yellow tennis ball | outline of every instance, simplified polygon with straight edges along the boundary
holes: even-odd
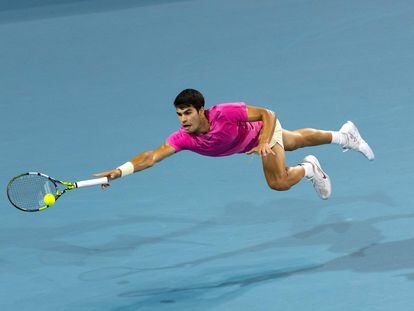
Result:
[[[54,204],[56,200],[54,195],[50,193],[49,193],[45,195],[43,199],[45,204],[49,206],[53,205]]]

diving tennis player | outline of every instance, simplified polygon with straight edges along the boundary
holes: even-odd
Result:
[[[180,129],[171,134],[163,144],[155,149],[141,153],[119,167],[94,175],[100,177],[107,177],[112,180],[149,168],[164,159],[183,150],[189,150],[205,156],[219,157],[242,153],[250,154],[255,153],[261,156],[265,178],[270,188],[279,191],[287,190],[304,178],[311,181],[318,195],[323,199],[329,198],[331,194],[331,184],[329,176],[322,168],[317,158],[312,155],[306,156],[298,166],[288,167],[285,162],[285,151],[290,151],[309,146],[314,146],[333,143],[338,144],[345,150],[354,150],[360,152],[369,160],[374,160],[374,153],[358,132],[357,127],[350,121],[344,124],[339,131],[328,131],[309,128],[298,129],[292,131],[283,129],[280,121],[272,110],[247,105],[242,102],[222,103],[208,109],[204,108],[205,101],[203,96],[199,91],[192,89],[187,89],[179,93],[174,102],[177,115],[181,125]],[[110,186],[106,183],[103,188]]]

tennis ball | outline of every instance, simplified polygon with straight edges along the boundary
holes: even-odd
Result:
[[[53,205],[55,202],[55,198],[53,194],[49,193],[45,195],[43,199],[45,204],[49,206]]]

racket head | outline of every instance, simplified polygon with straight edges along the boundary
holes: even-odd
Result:
[[[44,174],[36,172],[29,172],[27,173],[21,174],[15,177],[8,183],[7,190],[7,195],[9,200],[13,206],[22,211],[31,212],[41,211],[49,207],[43,200],[46,194],[50,194],[54,195],[56,200],[67,190],[60,191],[58,188],[62,182],[56,180]],[[71,185],[65,185],[67,189]]]

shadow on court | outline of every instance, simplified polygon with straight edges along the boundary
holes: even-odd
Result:
[[[211,225],[210,221],[198,222],[190,219],[169,217],[133,217],[129,216],[124,218],[113,220],[83,222],[73,225],[68,225],[55,228],[22,228],[18,230],[6,229],[0,235],[5,238],[0,240],[1,244],[5,247],[13,247],[22,250],[26,249],[40,251],[40,260],[43,264],[60,266],[83,265],[89,257],[122,257],[130,255],[135,250],[147,245],[168,241],[176,243],[189,244],[205,244],[192,242],[187,242],[178,238],[189,235],[202,230]],[[74,237],[92,232],[96,232],[102,230],[109,230],[117,233],[116,228],[123,226],[132,225],[138,226],[143,223],[158,223],[156,222],[167,223],[189,224],[190,226],[182,229],[151,237],[145,237],[137,235],[114,234],[114,238],[109,243],[98,244],[91,247],[86,247],[73,244],[60,240],[69,234]],[[14,239],[6,239],[6,235],[12,235]]]
[[[181,275],[178,286],[119,291],[118,298],[137,298],[139,302],[135,301],[116,310],[133,310],[143,303],[147,306],[160,303],[171,304],[179,301],[181,308],[186,301],[194,303],[198,298],[213,304],[239,296],[252,287],[285,278],[312,273],[316,274],[335,271],[350,271],[358,273],[379,273],[389,271],[398,271],[402,269],[414,269],[414,262],[411,255],[405,250],[414,248],[414,239],[383,242],[385,238],[377,226],[398,220],[410,220],[414,218],[414,213],[376,217],[363,220],[339,220],[311,227],[288,236],[273,239],[260,243],[187,261],[182,261],[172,265],[148,267],[114,266],[86,271],[79,275],[80,280],[89,282],[118,280],[118,284],[128,284],[129,288],[134,284],[126,280],[144,273],[169,272]],[[279,200],[262,206],[240,202],[235,202],[224,207],[225,214],[234,214],[234,209],[241,208],[237,216],[212,219],[201,224],[194,230],[204,230],[206,235],[217,227],[240,226],[271,222],[278,222],[277,218],[262,217],[273,208],[273,215],[277,214],[272,206],[286,206],[287,201]],[[277,257],[264,259],[263,264],[253,265],[243,258],[251,253],[258,257],[270,250],[284,253],[283,249],[314,249],[318,246],[322,246],[330,252],[341,256],[326,260],[314,260],[314,262],[295,261],[289,262],[279,262]],[[395,203],[383,193],[372,193],[374,194],[350,198],[337,198],[334,204],[354,203],[381,204],[392,207]],[[295,205],[289,200],[292,207],[282,218],[295,219]],[[220,268],[224,262],[232,262],[231,274],[228,268]],[[314,208],[313,213],[318,208],[308,201],[308,208]],[[99,248],[110,250],[112,246],[108,244]],[[298,205],[304,211],[303,202],[297,200]],[[412,274],[405,274],[408,281],[413,279]],[[131,244],[124,247],[134,247],[135,243],[131,240]],[[157,238],[153,238],[150,243],[157,243]],[[254,214],[260,208],[262,213]],[[208,273],[204,271],[204,267],[208,267]],[[178,234],[185,234],[185,229]]]
[[[231,258],[234,264],[233,269],[234,273],[229,278],[227,270],[223,270],[223,277],[220,277],[220,269],[217,269],[215,277],[218,281],[208,281],[214,273],[214,269],[205,275],[199,275],[191,282],[181,286],[122,291],[117,295],[121,298],[137,298],[140,302],[134,302],[115,310],[132,310],[143,303],[147,306],[154,304],[193,301],[200,299],[209,301],[213,304],[230,299],[242,294],[247,290],[255,286],[280,279],[311,273],[316,274],[335,271],[350,271],[360,273],[379,273],[389,271],[398,271],[404,269],[414,269],[414,262],[411,255],[406,249],[414,249],[414,238],[399,241],[381,242],[383,237],[374,226],[382,223],[399,219],[414,219],[414,213],[389,217],[379,217],[350,223],[342,222],[321,225],[285,238],[277,239],[241,249],[167,267],[159,267],[151,270],[183,268],[182,274],[185,275],[185,269],[191,269],[198,265],[220,260],[226,258]],[[354,250],[345,255],[323,262],[288,265],[284,268],[280,267],[270,270],[267,268],[247,266],[246,263],[240,263],[238,256],[253,252],[258,256],[265,250],[272,248],[302,247],[323,244],[328,244],[330,252],[341,253],[348,250],[354,240]],[[86,272],[78,276],[84,281],[108,280],[127,277],[142,272],[147,272],[149,269],[137,269],[129,267],[112,267],[110,268]],[[413,273],[399,275],[405,276],[407,280],[414,280]],[[358,239],[364,236],[364,240]]]

